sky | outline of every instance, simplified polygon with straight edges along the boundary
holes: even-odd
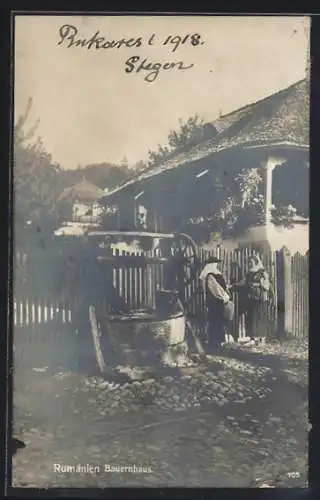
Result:
[[[186,120],[191,116],[197,114],[206,121],[213,121],[219,116],[272,94],[304,78],[309,38],[309,18],[288,16],[260,17],[216,16],[28,16],[16,15],[15,20],[14,65],[14,110],[15,120],[24,112],[29,98],[34,99],[29,118],[30,129],[39,118],[38,135],[42,137],[45,146],[62,168],[71,169],[94,163],[111,162],[120,163],[125,157],[130,164],[147,159],[148,151],[166,143],[169,130],[179,128],[179,119]],[[135,71],[146,58],[146,64],[178,63],[173,67],[161,67],[154,81],[150,69]],[[129,41],[129,46],[112,47],[110,42],[123,40]],[[174,42],[185,39],[174,51],[175,43],[163,43],[170,35]],[[101,48],[95,48],[93,37],[98,30],[97,38]],[[87,39],[87,46],[77,46],[75,41]],[[141,58],[130,65],[125,62],[132,57]],[[147,43],[153,34],[152,44]],[[72,25],[67,33],[66,25]]]

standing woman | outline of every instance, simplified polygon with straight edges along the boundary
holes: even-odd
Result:
[[[234,306],[227,289],[227,284],[225,279],[218,267],[218,265],[221,261],[215,257],[211,257],[206,263],[200,275],[200,277],[205,295],[207,315],[208,333],[208,346],[210,351],[213,351],[219,348],[225,340],[228,327],[233,319],[234,311]]]
[[[262,261],[258,255],[253,255],[248,262],[248,271],[245,280],[246,304],[246,330],[247,334],[251,339],[258,338],[266,337],[268,316],[268,307],[270,300],[270,283],[269,276],[263,265]]]

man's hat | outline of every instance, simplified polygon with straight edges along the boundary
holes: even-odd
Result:
[[[216,263],[220,263],[221,261],[222,260],[214,256],[213,256],[211,257],[210,257],[206,260],[206,264]]]

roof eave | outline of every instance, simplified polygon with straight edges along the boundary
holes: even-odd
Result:
[[[265,151],[278,149],[287,150],[285,149],[294,150],[292,149],[308,151],[310,145],[306,144],[287,141],[282,141],[284,142],[248,144],[236,144],[231,146],[227,146],[220,149],[216,148],[210,151],[206,151],[206,153],[202,155],[196,155],[182,162],[177,164],[171,168],[166,170],[165,169],[152,173],[150,171],[150,175],[142,176],[131,180],[127,183],[104,195],[99,201],[103,203],[109,200],[118,193],[125,190],[130,186],[135,185],[137,186],[141,183],[151,178],[164,173],[169,172],[188,163],[199,161],[214,154],[230,152],[236,150],[242,149],[243,150],[259,150]]]
[[[242,147],[245,149],[277,149],[294,149],[305,150],[309,150],[309,146],[308,144],[292,142],[288,141],[289,142],[283,141],[285,142],[280,142],[261,144],[244,144]]]

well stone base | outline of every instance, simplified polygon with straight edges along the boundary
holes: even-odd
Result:
[[[124,364],[140,366],[148,366],[152,367],[163,366],[173,367],[188,364],[188,346],[185,333],[185,317],[181,314],[180,316],[160,321],[112,321],[107,324],[101,323],[101,342],[105,360],[107,365]]]

